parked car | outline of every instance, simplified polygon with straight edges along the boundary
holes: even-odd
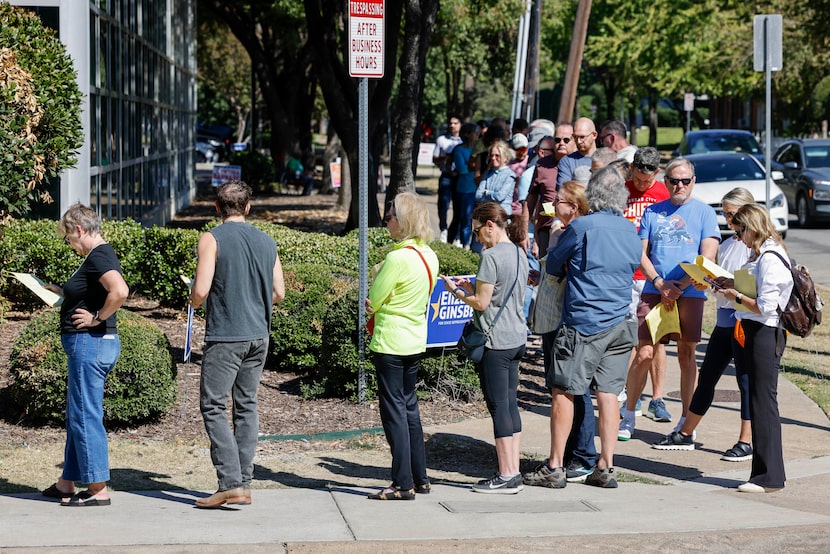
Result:
[[[791,211],[797,215],[799,226],[810,226],[821,220],[830,220],[830,140],[810,139],[785,141],[778,149],[773,157],[774,168],[780,171],[781,177],[775,181],[780,186],[787,198]]]
[[[763,150],[752,133],[744,130],[722,129],[705,129],[686,132],[677,149],[673,152],[673,156],[696,154],[711,152],[719,152],[728,151],[749,154],[757,158],[762,164],[764,163]]]
[[[704,154],[692,154],[685,157],[695,165],[696,183],[692,192],[693,197],[713,207],[717,214],[719,227],[723,237],[733,234],[724,217],[721,200],[726,193],[736,187],[747,188],[759,204],[764,204],[766,199],[766,186],[765,169],[757,159],[751,155],[732,152],[713,152]],[[770,182],[771,205],[769,214],[776,230],[785,238],[788,228],[788,206],[786,196],[774,182]],[[772,174],[774,180],[778,176],[774,170]]]
[[[219,140],[211,137],[201,136],[197,136],[195,145],[196,149],[196,160],[200,163],[216,163],[221,161],[224,148],[223,143]]]

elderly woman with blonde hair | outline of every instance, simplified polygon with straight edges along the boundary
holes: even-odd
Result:
[[[369,346],[377,373],[380,414],[386,437],[392,453],[392,485],[368,497],[379,500],[415,500],[415,493],[425,494],[431,491],[426,471],[425,448],[416,391],[421,355],[426,350],[428,304],[439,268],[437,256],[426,243],[433,237],[427,209],[423,200],[414,192],[402,192],[395,197],[384,219],[391,237],[398,241],[376,270],[366,303],[367,311],[373,315],[375,323],[372,339]]]

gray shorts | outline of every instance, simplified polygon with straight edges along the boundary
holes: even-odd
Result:
[[[572,327],[564,324],[557,332],[552,349],[553,361],[546,375],[546,387],[557,388],[575,396],[583,395],[589,388],[602,392],[619,394],[625,386],[631,349],[637,342],[637,328],[636,321],[627,318],[615,326],[596,334],[586,336],[581,334]]]

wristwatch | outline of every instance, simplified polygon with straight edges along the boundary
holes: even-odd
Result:
[[[656,286],[656,283],[658,279],[661,279],[661,277],[659,274],[655,276],[651,281],[654,286]]]
[[[95,321],[102,322],[104,321],[99,318],[99,311],[96,311],[93,320]]]
[[[738,293],[735,298],[735,302],[739,304],[742,304],[743,295],[740,293]]]

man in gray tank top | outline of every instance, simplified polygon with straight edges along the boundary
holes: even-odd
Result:
[[[198,261],[189,303],[195,308],[205,305],[206,329],[201,375],[200,408],[211,444],[211,458],[217,472],[218,490],[214,495],[195,501],[198,508],[216,508],[226,504],[251,504],[250,486],[253,472],[253,461],[258,434],[257,392],[268,350],[272,305],[284,299],[285,291],[282,269],[274,240],[245,221],[250,208],[251,188],[242,181],[229,181],[218,189],[216,207],[223,223],[200,236],[197,248]],[[226,411],[227,399],[233,394],[233,430],[229,425]]]

